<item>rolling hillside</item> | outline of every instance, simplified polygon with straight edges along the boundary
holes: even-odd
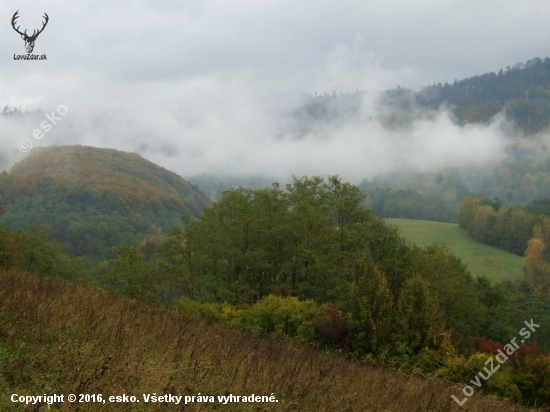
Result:
[[[74,255],[100,259],[112,257],[112,247],[122,243],[128,244],[141,241],[144,237],[159,235],[180,221],[180,214],[184,213],[195,217],[200,215],[203,209],[210,205],[210,200],[194,186],[175,174],[142,158],[137,154],[108,149],[79,146],[56,146],[34,149],[29,156],[11,169],[8,174],[0,174],[0,192],[7,210],[3,217],[7,227],[11,229],[28,228],[32,225],[38,225],[52,238],[69,246]]]
[[[74,410],[91,411],[159,411],[174,410],[197,411],[313,411],[317,412],[354,411],[413,411],[452,412],[460,409],[451,396],[462,398],[462,386],[406,374],[386,368],[376,368],[365,363],[279,337],[244,334],[220,325],[203,323],[166,309],[158,309],[142,303],[118,299],[111,295],[86,286],[14,272],[0,271],[0,322],[5,326],[0,337],[0,394],[0,410],[5,411],[22,411],[21,404],[14,404],[6,394],[32,395],[43,394],[102,394],[104,402],[77,403]],[[475,393],[463,409],[473,412],[523,412],[540,410],[521,406],[492,396]],[[223,404],[217,397],[231,394],[238,396],[272,396],[276,401],[267,402]],[[154,394],[188,397],[188,403],[145,402],[143,394]],[[132,402],[111,403],[109,397],[123,394],[136,397],[141,403]],[[69,402],[45,406],[33,405],[33,410],[68,410]],[[196,401],[200,394],[206,401]]]
[[[37,148],[22,162],[14,166],[7,176],[2,179],[2,194],[6,203],[14,202],[53,192],[68,199],[84,202],[98,194],[110,193],[108,197],[116,194],[119,211],[134,210],[178,210],[200,215],[202,208],[209,206],[209,199],[197,192],[196,188],[174,173],[144,159],[136,153],[127,153],[112,149],[80,146],[54,146],[45,148]]]
[[[398,226],[401,234],[408,240],[414,244],[421,246],[437,242],[442,242],[463,261],[474,276],[483,275],[493,281],[518,279],[522,272],[522,258],[494,247],[482,244],[470,238],[459,228],[458,224],[406,219],[387,219],[387,221]]]

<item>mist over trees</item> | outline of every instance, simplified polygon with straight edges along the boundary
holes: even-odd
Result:
[[[358,90],[351,92],[345,92],[341,91],[337,94],[334,90],[329,93],[325,92],[321,93],[306,93],[301,96],[296,105],[290,109],[284,110],[280,116],[281,126],[281,130],[277,136],[281,137],[289,135],[293,138],[300,138],[311,133],[330,134],[332,130],[336,129],[349,122],[359,119],[362,114],[361,110],[366,93]]]
[[[459,124],[463,125],[469,123],[488,123],[498,112],[504,112],[507,117],[512,120],[519,129],[528,134],[536,133],[548,127],[550,120],[550,58],[535,58],[523,63],[518,63],[495,72],[491,72],[461,80],[455,80],[452,84],[446,83],[440,83],[424,87],[420,92],[407,94],[411,102],[421,107],[435,109],[444,104],[449,105]],[[401,94],[400,99],[405,99]]]
[[[443,108],[450,109],[458,125],[462,126],[474,123],[489,124],[495,115],[502,113],[523,133],[534,134],[546,129],[549,124],[550,112],[550,58],[535,58],[523,63],[518,63],[501,70],[443,84],[439,83],[423,87],[419,92],[401,86],[379,93],[368,93],[357,90],[353,92],[307,93],[303,95],[294,108],[282,113],[283,129],[280,135],[288,134],[295,137],[302,137],[311,133],[327,134],[334,129],[356,120],[379,120],[385,127],[393,129],[410,127],[413,122]],[[368,99],[372,100],[366,109],[364,102]]]

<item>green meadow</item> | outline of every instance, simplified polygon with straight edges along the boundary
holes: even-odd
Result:
[[[409,241],[418,246],[423,246],[434,243],[444,243],[468,268],[474,277],[484,275],[492,281],[517,279],[522,273],[522,258],[497,248],[480,243],[470,238],[457,224],[441,222],[391,218],[386,220],[392,224],[398,226],[400,233]]]

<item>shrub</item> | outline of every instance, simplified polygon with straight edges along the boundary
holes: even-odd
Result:
[[[269,295],[265,298],[249,307],[244,315],[244,321],[248,329],[253,331],[262,333],[277,332],[286,334],[290,336],[298,336],[306,340],[312,340],[314,336],[313,326],[317,317],[321,315],[321,306],[311,300],[300,301],[297,297],[278,297],[274,295]]]
[[[324,305],[323,312],[316,319],[314,326],[315,331],[318,333],[321,341],[331,346],[342,349],[346,352],[351,352],[352,348],[352,343],[354,336],[350,330],[351,316],[349,313],[340,310],[332,304]]]

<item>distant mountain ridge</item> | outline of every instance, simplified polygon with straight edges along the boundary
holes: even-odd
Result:
[[[496,73],[491,72],[461,80],[456,80],[451,84],[435,84],[425,87],[421,91],[417,92],[402,88],[393,89],[386,92],[386,99],[396,107],[403,111],[407,111],[414,105],[435,110],[444,104],[448,104],[460,124],[475,123],[486,123],[498,113],[503,111],[508,118],[514,121],[518,128],[528,134],[536,133],[550,126],[550,57],[543,60],[539,58],[531,59],[524,64],[520,63],[501,69]]]

